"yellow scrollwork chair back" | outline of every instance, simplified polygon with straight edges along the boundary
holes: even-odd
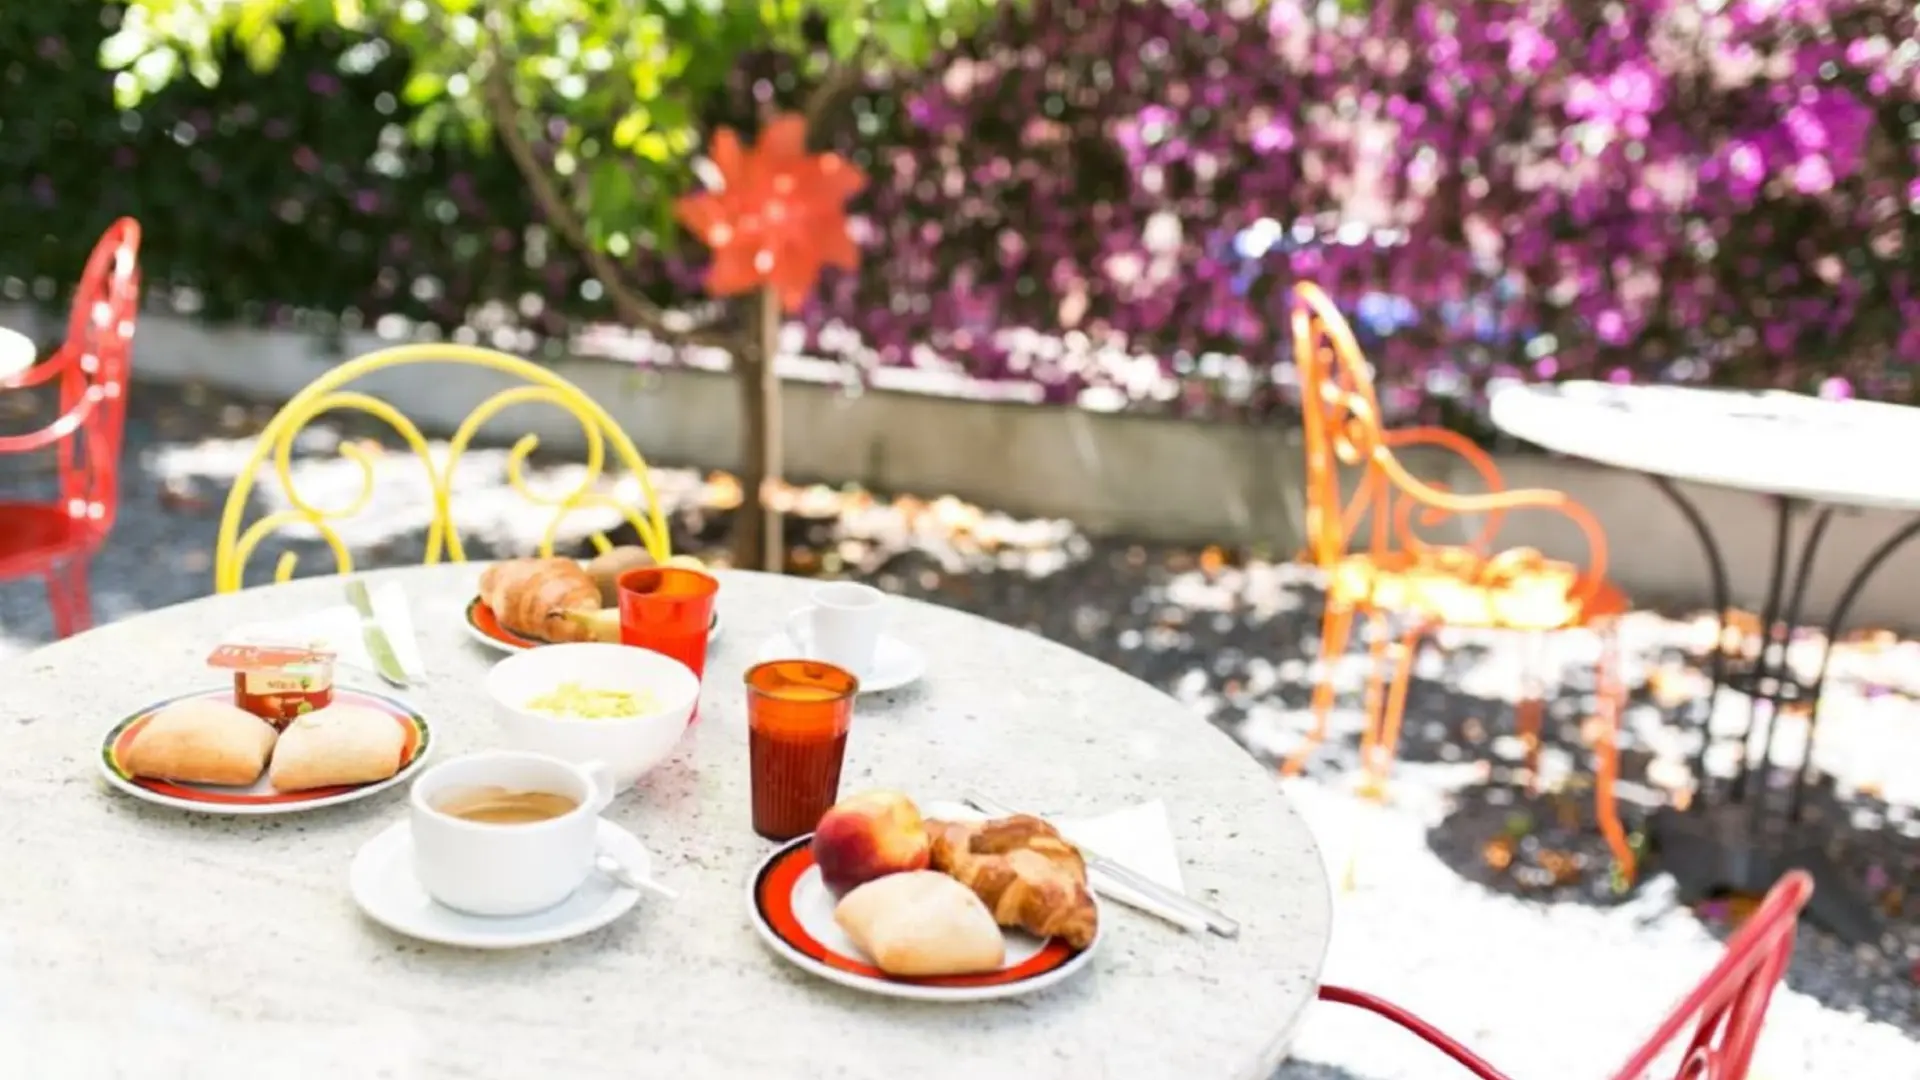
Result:
[[[397,433],[425,468],[434,504],[422,562],[465,561],[465,552],[451,513],[451,483],[456,464],[484,425],[503,410],[517,405],[546,403],[577,419],[586,443],[585,473],[579,484],[559,496],[535,494],[525,483],[524,461],[538,447],[538,435],[525,434],[514,445],[507,459],[508,483],[532,504],[553,511],[539,546],[540,555],[550,555],[561,524],[574,512],[591,507],[617,510],[637,530],[641,542],[658,561],[671,556],[665,517],[643,457],[609,414],[571,382],[530,361],[494,350],[453,344],[416,344],[386,348],[355,358],[315,380],[286,403],[269,422],[227,496],[215,545],[215,589],[223,593],[242,589],[246,564],[261,540],[296,523],[312,527],[332,550],[339,574],[351,573],[354,559],[334,524],[362,513],[373,498],[376,477],[373,453],[353,442],[342,443],[339,454],[359,465],[362,478],[359,494],[342,507],[319,507],[305,498],[292,481],[294,440],[317,418],[333,412],[360,412],[381,421]],[[468,414],[452,436],[442,460],[436,461],[426,438],[410,419],[384,400],[346,387],[373,372],[419,364],[453,364],[490,369],[523,382],[487,397]],[[258,471],[270,460],[289,505],[241,528]],[[594,488],[605,470],[609,445],[616,463],[636,476],[645,505],[642,511]],[[283,582],[292,578],[298,557],[289,551],[280,557],[273,580]],[[592,542],[603,551],[610,545],[604,534],[594,533]]]

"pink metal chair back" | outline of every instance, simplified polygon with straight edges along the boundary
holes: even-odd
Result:
[[[1669,1014],[1652,1036],[1613,1076],[1611,1080],[1654,1080],[1653,1068],[1663,1055],[1679,1046],[1678,1039],[1691,1032],[1671,1080],[1746,1080],[1766,1009],[1791,957],[1798,920],[1814,889],[1809,875],[1795,869],[1780,879],[1751,917],[1734,933],[1717,965]],[[1319,999],[1361,1008],[1390,1020],[1435,1046],[1482,1080],[1513,1080],[1478,1055],[1411,1013],[1376,996],[1335,986],[1322,986]]]
[[[20,435],[0,437],[0,454],[29,452],[53,446],[57,455],[60,501],[68,515],[85,524],[83,531],[101,538],[111,529],[117,511],[119,458],[123,442],[127,384],[130,372],[132,336],[138,309],[140,278],[137,260],[141,229],[136,221],[124,217],[113,224],[96,244],[83,271],[69,314],[67,338],[50,358],[9,379],[0,379],[0,391],[28,388],[58,379],[58,416],[43,428]]]

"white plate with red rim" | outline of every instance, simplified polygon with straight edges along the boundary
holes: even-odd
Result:
[[[138,732],[165,706],[194,698],[207,698],[232,703],[234,689],[230,686],[193,692],[149,704],[117,721],[104,735],[98,760],[101,771],[109,785],[145,802],[214,815],[267,815],[299,812],[361,800],[406,782],[425,765],[432,740],[431,729],[422,715],[398,699],[354,688],[335,687],[333,702],[365,705],[390,716],[405,732],[400,769],[390,778],[369,783],[284,792],[273,789],[264,772],[252,786],[226,786],[169,781],[135,776],[121,764],[121,756]]]
[[[899,999],[952,1003],[986,1001],[1035,993],[1061,983],[1089,965],[1105,933],[1106,913],[1101,909],[1100,926],[1088,948],[1076,951],[1057,939],[1040,939],[1021,931],[1004,928],[1007,956],[1000,970],[970,975],[921,978],[890,977],[873,965],[836,923],[833,916],[837,901],[822,880],[811,851],[811,834],[782,844],[764,859],[747,884],[749,912],[755,931],[776,955],[821,978],[856,990]]]

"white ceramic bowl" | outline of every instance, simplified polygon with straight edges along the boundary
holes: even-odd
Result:
[[[490,670],[484,685],[508,747],[547,754],[578,765],[596,761],[606,764],[617,790],[626,788],[670,755],[686,731],[698,700],[700,684],[689,668],[678,661],[651,650],[611,643],[562,643],[520,652],[500,661]],[[576,682],[588,688],[652,694],[659,707],[641,715],[612,719],[565,719],[525,709],[525,703],[568,682]]]

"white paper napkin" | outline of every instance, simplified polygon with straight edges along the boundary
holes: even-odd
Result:
[[[247,624],[233,629],[230,636],[243,641],[263,640],[272,641],[292,640],[320,644],[336,653],[337,661],[377,675],[375,663],[365,645],[359,613],[349,604],[345,604],[285,619]],[[427,673],[411,620],[410,609],[402,586],[397,582],[386,582],[369,589],[369,598],[378,623],[386,633],[401,668],[410,679],[424,679]]]
[[[1054,823],[1068,839],[1086,846],[1173,891],[1184,894],[1184,885],[1164,803],[1158,799],[1125,809],[1087,819],[1063,819]]]
[[[1179,861],[1163,801],[1155,800],[1093,818],[1056,820],[1055,825],[1068,838],[1175,893],[1185,896]],[[1171,909],[1138,890],[1105,875],[1097,869],[1089,869],[1090,886],[1101,895],[1163,919],[1193,933],[1206,933],[1205,921]]]
[[[1048,818],[1064,836],[1176,893],[1185,895],[1176,847],[1163,801],[1154,800],[1128,808],[1089,818]],[[1168,909],[1142,893],[1096,870],[1089,870],[1089,884],[1100,895],[1168,921],[1193,933],[1205,933],[1205,922]],[[986,816],[966,805],[941,803],[926,808],[927,816],[961,820],[979,820]]]

